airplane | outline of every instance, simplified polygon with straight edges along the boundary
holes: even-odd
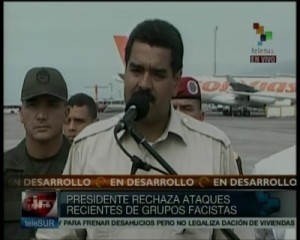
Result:
[[[220,104],[224,106],[230,107],[223,109],[223,115],[239,115],[250,116],[250,108],[264,108],[269,105],[282,106],[287,106],[295,103],[296,99],[296,77],[289,74],[279,74],[273,77],[271,76],[239,76],[239,80],[235,80],[232,75],[208,77],[194,77],[199,83],[201,90],[203,103],[207,103]],[[114,35],[114,40],[123,64],[125,66],[125,47],[128,39],[127,36],[121,35]],[[124,75],[120,73],[118,75],[118,81],[122,82]]]
[[[228,75],[227,74],[226,78],[233,90],[232,93],[242,96],[248,96],[254,98],[254,101],[260,103],[264,104],[268,104],[270,102],[274,103],[279,100],[288,99],[293,100],[290,102],[294,105],[296,100],[295,87],[295,83],[293,86],[293,83],[289,83],[289,89],[285,89],[288,83],[286,82],[273,82],[267,87],[267,91],[263,91],[259,90],[252,86],[250,86],[244,83],[240,83],[235,81],[232,76]],[[266,98],[261,100],[261,99],[256,100],[255,101],[256,97],[262,97]],[[291,77],[292,81],[295,81],[295,78]],[[275,79],[278,80],[279,78]]]
[[[120,56],[122,62],[125,67],[125,48],[127,43],[128,37],[124,35],[114,35],[114,40],[117,47],[118,52]]]
[[[249,76],[241,78],[238,80],[234,80],[232,76],[227,75],[223,77],[192,77],[198,81],[201,89],[202,98],[202,102],[210,104],[211,103],[224,106],[223,109],[223,115],[239,115],[250,116],[250,108],[264,108],[271,105],[280,106],[288,106],[295,103],[296,99],[296,87],[295,78],[291,77],[281,78],[283,77],[249,77]]]
[[[268,82],[263,84],[256,81],[252,81],[249,85],[243,82],[237,82],[231,75],[226,75],[227,80],[232,89],[226,92],[234,95],[234,101],[243,107],[243,113],[250,116],[250,112],[248,112],[247,107],[251,107],[264,108],[271,105],[278,106],[288,106],[296,103],[296,94],[295,92],[296,88],[295,81],[295,77],[289,77],[288,80],[283,78],[277,77],[268,79]],[[254,86],[258,86],[259,83],[261,87],[260,89]]]

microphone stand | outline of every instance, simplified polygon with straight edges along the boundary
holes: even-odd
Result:
[[[132,162],[131,175],[135,175],[138,169],[141,169],[145,171],[150,171],[152,169],[162,173],[166,175],[168,174],[164,171],[155,167],[148,163],[143,161],[138,157],[135,155],[134,155],[130,157],[130,158]]]
[[[132,162],[131,175],[135,175],[138,169],[141,169],[145,171],[150,171],[151,169],[155,170],[164,174],[169,174],[164,171],[153,166],[141,160],[138,156],[129,154],[127,150],[123,147],[120,141],[117,136],[117,130],[115,127],[114,132],[114,136],[118,145],[121,149],[129,158]]]
[[[148,144],[144,137],[133,128],[135,127],[133,127],[129,129],[130,134],[138,144],[143,146],[162,166],[167,170],[168,174],[173,175],[178,175],[176,171],[150,146],[152,145]],[[230,229],[220,229],[223,233],[227,239],[232,240],[240,240],[240,238]]]
[[[177,175],[176,171],[155,151],[148,143],[143,136],[136,131],[134,130],[136,129],[132,128],[130,130],[130,134],[139,145],[141,144],[161,165],[166,169],[169,174]]]

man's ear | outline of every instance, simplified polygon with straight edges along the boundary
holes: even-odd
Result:
[[[70,107],[69,106],[65,106],[65,113],[64,124],[67,124],[68,122],[68,117],[70,109]]]

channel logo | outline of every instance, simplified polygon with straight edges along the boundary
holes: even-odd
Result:
[[[253,23],[253,28],[259,36],[259,40],[257,43],[257,47],[252,47],[251,52],[250,59],[250,63],[276,63],[277,61],[277,57],[275,54],[274,50],[271,48],[262,47],[262,46],[264,42],[272,40],[273,36],[273,35],[272,31],[265,31],[265,27],[256,22],[257,23]]]
[[[273,35],[272,32],[273,31],[266,31],[264,30],[264,26],[259,24],[260,23],[253,23],[253,29],[257,30],[256,31],[256,34],[258,34],[260,39],[259,40],[257,44],[258,46],[262,46],[263,42],[267,41],[272,40]]]
[[[58,228],[57,203],[57,193],[53,191],[23,191],[22,194],[22,202],[21,209],[22,207],[21,227],[24,228]]]

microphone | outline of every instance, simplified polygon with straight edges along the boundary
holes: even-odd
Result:
[[[115,127],[115,132],[119,132],[124,129],[128,130],[132,125],[134,121],[137,121],[143,119],[148,114],[149,110],[149,103],[147,95],[142,91],[136,91],[132,96],[126,105],[125,110],[125,114]]]

